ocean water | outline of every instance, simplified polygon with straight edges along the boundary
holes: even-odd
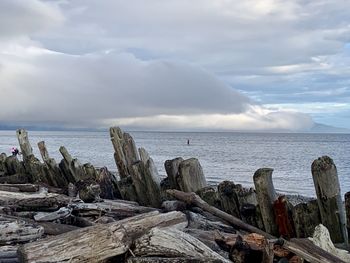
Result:
[[[274,169],[273,176],[274,185],[278,191],[290,194],[299,194],[307,196],[315,196],[311,172],[311,164],[314,159],[324,155],[330,156],[334,161],[337,167],[341,186],[342,194],[350,190],[350,134],[321,134],[253,133],[230,133],[166,132],[130,132],[136,142],[137,147],[143,147],[148,151],[155,162],[161,176],[165,176],[164,161],[177,157],[189,158],[194,157],[199,159],[208,182],[216,184],[224,180],[230,180],[248,187],[253,185],[253,174],[258,168],[269,167]],[[65,146],[73,157],[78,158],[82,163],[89,162],[98,167],[107,166],[109,170],[116,171],[116,167],[113,157],[113,150],[108,131],[102,132],[40,131],[30,131],[28,135],[37,158],[40,155],[36,145],[41,140],[45,141],[50,155],[58,161],[62,158],[58,150],[61,145]],[[15,131],[0,131],[0,152],[10,153],[10,148],[18,144]],[[189,138],[191,145],[186,145]]]

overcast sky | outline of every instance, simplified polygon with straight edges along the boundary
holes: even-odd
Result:
[[[28,0],[0,0],[0,125],[20,124],[28,125],[99,128],[114,125],[140,129],[171,130],[306,130],[316,122],[350,129],[350,1],[346,0],[280,0],[246,0],[242,1],[220,0],[73,0],[50,1]]]

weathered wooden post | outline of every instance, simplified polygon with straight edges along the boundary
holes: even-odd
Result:
[[[312,237],[314,230],[317,225],[321,224],[321,219],[319,209],[317,202],[317,200],[315,199],[304,203],[300,203],[296,205],[292,208],[292,215],[295,227],[296,237],[299,238],[303,238]]]
[[[318,204],[320,210],[321,220],[323,225],[327,227],[330,233],[332,241],[336,243],[341,243],[343,242],[348,243],[346,226],[345,223],[345,215],[340,192],[340,186],[336,167],[332,159],[328,156],[324,156],[317,159],[313,162],[311,167],[313,179],[316,191]]]
[[[278,198],[274,203],[273,208],[274,206],[275,218],[276,222],[280,236],[289,239],[293,237],[295,237],[295,229],[291,211],[291,205],[288,201],[286,197],[282,195],[278,197]]]
[[[5,153],[1,153],[0,156],[0,176],[2,176],[6,174],[6,167],[5,162],[7,157]]]
[[[44,141],[42,141],[38,143],[38,147],[41,154],[43,160],[46,166],[46,174],[49,178],[51,185],[60,188],[66,188],[68,185],[68,181],[65,177],[58,165],[54,159],[50,157],[48,152]]]
[[[130,175],[128,169],[128,164],[124,154],[123,147],[123,133],[119,127],[111,127],[110,130],[110,137],[115,151],[114,156],[117,167],[119,172],[119,176],[122,178],[128,177]]]
[[[33,151],[29,141],[27,131],[26,131],[23,129],[18,129],[16,132],[19,143],[23,157],[23,161],[24,160],[29,157],[29,156],[33,154]]]
[[[178,180],[177,180],[181,191],[188,192],[195,192],[200,189],[207,186],[206,180],[201,166],[197,158],[191,158],[181,162],[179,166]]]
[[[178,172],[180,163],[183,161],[184,161],[184,159],[180,157],[170,160],[166,160],[164,164],[165,169],[169,180],[170,186],[171,189],[175,189],[180,190],[180,188],[177,181]]]
[[[73,159],[72,157],[64,146],[62,146],[58,149],[63,157],[64,158],[60,164],[60,167],[65,174],[69,182],[75,183],[85,178],[85,173],[84,169],[82,165],[77,159]]]
[[[23,162],[25,169],[26,173],[30,175],[32,183],[33,182],[39,182],[50,183],[45,173],[43,164],[34,156],[32,147],[31,146],[29,140],[27,131],[23,129],[18,129],[16,132],[18,140],[21,150],[23,157]]]
[[[222,210],[238,218],[241,218],[240,214],[240,210],[238,200],[238,198],[235,191],[235,184],[231,181],[222,181],[218,186],[218,194]]]
[[[350,191],[346,193],[345,193],[344,197],[345,201],[346,219],[346,224],[347,228],[348,238],[350,237]]]
[[[273,184],[272,177],[273,169],[269,168],[259,168],[255,173],[253,177],[256,191],[257,198],[265,229],[269,233],[273,235],[278,235],[278,231],[276,223],[275,218],[273,207],[273,203],[276,201],[277,197]]]

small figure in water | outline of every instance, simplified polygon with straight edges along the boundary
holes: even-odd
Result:
[[[191,140],[187,139],[187,145],[190,145],[190,141]]]
[[[12,147],[11,150],[12,155],[15,156],[20,155],[20,153],[17,147]]]

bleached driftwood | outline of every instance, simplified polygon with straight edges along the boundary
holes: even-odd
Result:
[[[168,226],[187,222],[186,216],[180,212],[172,212],[164,214],[160,214],[157,212],[151,212],[108,224],[99,224],[94,226],[73,231],[58,236],[47,238],[47,239],[26,244],[19,249],[22,262],[34,262],[39,263],[43,262],[47,263],[52,262],[98,262],[124,253],[129,250],[131,244],[136,239],[148,232],[151,228],[159,226]]]
[[[186,160],[185,160],[180,163],[177,178],[177,183],[179,184],[180,190],[184,191],[185,192],[194,192],[202,188],[207,186],[207,183],[201,166],[197,158],[191,158]]]
[[[0,205],[5,206],[15,207],[22,210],[50,210],[54,210],[62,206],[66,206],[71,200],[66,196],[52,193],[34,193],[12,192],[0,191]]]
[[[34,216],[35,221],[42,222],[50,221],[54,221],[59,219],[63,219],[67,217],[71,214],[72,210],[71,208],[63,207],[62,206],[59,210],[52,212],[40,212],[35,215]]]
[[[0,184],[0,191],[17,192],[36,192],[39,190],[39,186],[38,185],[30,184]]]
[[[314,244],[326,251],[338,257],[344,261],[346,262],[350,262],[350,254],[348,251],[336,248],[333,243],[330,237],[330,234],[327,228],[321,224],[319,224],[315,229],[314,233],[312,238],[309,238]]]
[[[147,256],[169,257],[183,257],[205,259],[219,260],[222,262],[230,262],[230,261],[221,256],[202,243],[202,242],[188,234],[176,229],[172,228],[166,228],[162,229],[158,228],[153,228],[150,232],[135,241],[135,248],[132,253],[138,256],[142,256],[149,257]]]
[[[6,220],[1,220],[0,218],[0,245],[17,243],[21,243],[30,241],[35,240],[39,238],[44,234],[44,230],[43,227],[37,225],[31,224],[29,224],[23,221],[17,220],[10,221]]]

